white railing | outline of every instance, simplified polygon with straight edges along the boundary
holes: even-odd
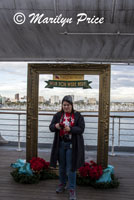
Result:
[[[111,155],[114,156],[115,154],[114,152],[115,146],[134,146],[134,116],[130,116],[112,115],[110,117],[110,125],[109,144],[111,147]],[[18,145],[17,151],[21,151],[21,142],[25,142],[26,134],[26,113],[24,112],[0,112],[0,129],[1,137],[9,141],[15,141],[19,144]],[[84,115],[83,113],[84,119],[85,117],[86,126],[84,134],[84,139],[86,147],[91,146],[97,146],[97,142],[98,122],[98,115],[93,115],[95,114],[89,115]],[[38,140],[39,138],[39,144],[44,139],[43,143],[52,144],[53,136],[53,134],[50,134],[49,128],[48,128],[52,118],[53,114],[54,113],[39,113],[39,135]]]

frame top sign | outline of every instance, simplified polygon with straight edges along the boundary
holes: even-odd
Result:
[[[62,75],[53,75],[53,80],[66,81],[73,81],[84,80],[84,75],[80,75],[76,74],[67,75],[63,74],[64,75],[60,74]]]

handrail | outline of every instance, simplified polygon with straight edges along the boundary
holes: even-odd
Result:
[[[125,116],[121,115],[109,115],[109,117],[114,118],[112,117],[117,118],[134,118],[134,116],[129,116],[123,115]],[[21,111],[15,112],[1,112],[0,110],[0,114],[15,114],[26,115],[26,112],[19,112]],[[56,112],[54,114],[54,110],[52,114],[50,110],[50,113],[43,113],[39,112],[39,115],[46,115],[53,116]],[[81,114],[85,117],[97,117],[100,115],[96,115],[90,114],[92,115],[86,114],[82,114],[82,111]],[[128,111],[131,112],[133,111]],[[123,111],[122,113],[124,113]]]
[[[110,115],[110,124],[109,128],[110,132],[109,137],[110,135],[111,149],[111,155],[115,155],[114,152],[115,140],[118,140],[116,141],[117,145],[115,145],[119,147],[121,146],[121,142],[125,142],[134,143],[134,139],[131,137],[134,136],[134,133],[124,133],[123,131],[132,131],[134,132],[134,128],[130,126],[134,125],[134,122],[131,122],[131,120],[134,120],[134,116],[116,115]],[[26,116],[26,112],[19,112],[21,111],[16,112],[10,111],[12,112],[2,112],[0,111],[0,123],[0,132],[8,132],[8,134],[2,134],[2,136],[6,136],[15,138],[15,135],[13,134],[9,134],[9,132],[16,132],[17,130],[18,149],[16,150],[21,151],[21,147],[20,146],[21,142],[21,138],[27,137],[21,134],[26,132],[26,130],[22,130],[21,127],[25,128],[26,126],[26,119],[21,118],[21,116]],[[94,114],[83,114],[82,112],[82,115],[86,118],[91,118],[92,120],[87,122],[87,120],[85,118],[86,126],[86,130],[84,135],[85,137],[85,141],[97,141],[97,131],[98,129],[97,124],[98,122],[93,120],[95,117],[96,118],[98,118],[98,115]],[[45,119],[45,121],[43,119],[39,119],[39,124],[39,128],[46,128],[49,126],[47,125],[46,124],[48,122],[51,120]],[[39,136],[39,138],[44,138],[50,139],[54,138],[46,135],[49,134],[49,131],[46,132],[39,130],[39,133],[43,133],[45,135],[43,136]],[[19,117],[17,118],[2,118],[1,115],[4,115],[16,115]],[[39,111],[39,116],[52,116],[54,115],[54,111],[53,113],[40,113]],[[40,123],[42,122],[47,122],[45,124],[46,125],[41,125]],[[17,121],[17,123],[12,124],[11,125],[12,121]],[[129,121],[125,122],[121,120],[125,120],[126,119]],[[92,127],[92,125],[96,125],[96,127]],[[12,127],[11,129],[8,128],[9,126]],[[90,138],[88,138],[88,135],[90,135]],[[25,124],[22,124],[22,122],[24,123],[25,121]],[[11,123],[7,123],[7,121],[9,122]],[[132,138],[128,138],[128,136],[130,137]],[[121,137],[125,137],[125,139],[123,138]],[[6,128],[4,127],[5,125],[6,127]],[[6,123],[3,122],[5,121]],[[124,125],[125,127],[122,126]],[[13,128],[15,128],[16,126],[16,129]]]

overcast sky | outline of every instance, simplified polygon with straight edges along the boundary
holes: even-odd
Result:
[[[12,98],[14,98],[15,93],[19,93],[21,97],[22,96],[26,95],[27,91],[27,62],[0,62],[0,95]],[[112,65],[111,70],[111,101],[123,101],[130,102],[128,101],[134,102],[134,65],[123,65],[120,64],[116,65]],[[44,88],[46,84],[45,83],[44,81],[51,79],[52,79],[52,75],[40,75],[39,92],[39,96],[43,96],[48,98],[53,95],[58,95],[62,98],[64,95],[69,94],[76,94],[74,95],[78,97],[76,98],[83,97],[90,97],[88,98],[94,97],[98,99],[98,93],[99,91],[98,86],[99,88],[98,76],[85,76],[85,80],[89,80],[92,81],[92,89],[80,89],[76,88],[74,89],[60,88],[48,89]]]

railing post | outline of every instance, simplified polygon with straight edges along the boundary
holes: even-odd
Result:
[[[112,143],[111,154],[109,155],[114,156],[115,156],[114,149],[114,118],[113,116],[112,127]]]
[[[119,123],[118,136],[118,146],[120,146],[120,117],[119,119]]]
[[[20,114],[18,114],[18,149],[15,150],[19,151],[23,151],[22,150],[20,146]]]

